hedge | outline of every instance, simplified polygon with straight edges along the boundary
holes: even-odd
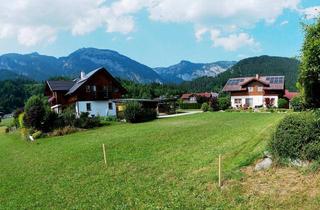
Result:
[[[180,105],[180,109],[201,109],[202,104],[194,103],[181,103]]]

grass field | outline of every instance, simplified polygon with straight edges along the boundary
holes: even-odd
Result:
[[[21,139],[19,133],[4,134],[4,128],[0,129],[0,209],[155,209],[202,209],[206,208],[219,209],[241,208],[245,209],[264,207],[263,202],[244,195],[245,191],[239,180],[243,175],[239,169],[244,166],[249,164],[262,154],[266,146],[266,142],[275,124],[282,118],[283,114],[231,113],[203,113],[193,115],[157,120],[152,122],[139,124],[119,124],[82,132],[67,136],[41,139],[32,144]],[[225,186],[221,191],[217,186],[217,159],[219,154],[223,155],[223,171]],[[108,165],[104,166],[101,144],[106,144]],[[239,184],[230,184],[234,182]]]

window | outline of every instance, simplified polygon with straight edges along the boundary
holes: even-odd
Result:
[[[96,86],[94,85],[91,87],[93,92],[96,92]]]
[[[90,92],[90,86],[88,84],[86,87],[86,92]]]
[[[108,103],[108,108],[109,110],[113,110],[113,104],[112,103]]]
[[[246,98],[246,105],[249,107],[253,107],[253,98]]]
[[[242,99],[240,98],[236,98],[235,100],[234,98],[234,103],[237,104],[242,104]]]
[[[248,87],[248,92],[253,92],[253,89],[255,88],[251,87]]]
[[[258,92],[262,92],[263,91],[263,87],[261,86],[258,87]]]
[[[91,110],[91,103],[86,103],[86,108],[87,112],[90,112]]]

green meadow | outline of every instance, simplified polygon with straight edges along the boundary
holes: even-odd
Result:
[[[204,113],[165,119],[161,119],[146,123],[136,124],[117,123],[112,125],[64,136],[40,139],[34,142],[27,142],[21,138],[19,132],[4,134],[4,127],[0,127],[0,209],[203,209],[207,208],[218,209],[265,207],[263,203],[253,202],[251,197],[246,195],[240,181],[245,175],[239,170],[252,163],[263,154],[268,140],[275,126],[285,114],[249,113],[218,113]],[[218,186],[218,155],[222,154],[222,166],[223,186],[221,190]],[[104,165],[102,148],[102,144],[106,144],[107,165]]]

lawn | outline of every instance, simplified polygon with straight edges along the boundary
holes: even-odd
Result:
[[[249,164],[262,154],[265,149],[266,143],[276,123],[282,118],[283,114],[235,113],[203,113],[193,115],[157,120],[148,123],[134,124],[119,124],[82,132],[62,137],[41,139],[32,144],[21,139],[19,133],[4,134],[4,128],[0,129],[0,209],[155,209],[198,209],[211,208],[215,209],[246,208],[252,207],[251,198],[244,195],[244,190],[240,184],[229,184],[234,181],[239,183],[243,175],[239,169],[244,166]],[[225,186],[221,191],[217,186],[217,162],[219,153],[224,158],[222,163]],[[106,145],[108,166],[104,166],[102,150],[102,143]]]

